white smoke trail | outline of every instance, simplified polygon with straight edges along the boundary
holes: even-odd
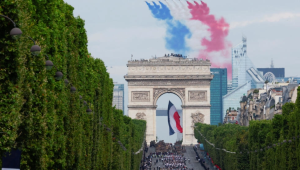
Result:
[[[180,15],[168,1],[169,0],[165,0],[166,5],[167,5],[170,10],[171,14],[172,15],[174,19],[179,20],[180,16]]]
[[[180,11],[180,9],[176,5],[174,1],[170,1],[172,4],[169,3],[168,0],[165,0],[166,3],[169,8],[172,15],[175,20],[181,20],[183,19],[182,14]]]
[[[180,20],[186,19],[185,18],[183,13],[185,13],[183,11],[185,10],[183,8],[178,6],[177,2],[176,2],[173,0],[172,0],[176,9],[176,13],[177,11],[180,18]]]
[[[187,46],[191,48],[192,53],[189,55],[192,55],[194,57],[198,57],[199,55],[199,51],[205,50],[205,47],[201,45],[201,40],[204,38],[209,38],[210,33],[209,32],[207,29],[208,29],[208,27],[200,22],[195,20],[187,20],[186,19],[185,24],[189,29],[191,33],[191,37],[190,38],[186,40]]]
[[[201,51],[205,51],[205,47],[201,45],[201,40],[204,38],[210,39],[210,33],[211,32],[207,31],[208,27],[197,20],[191,20],[192,14],[191,16],[190,9],[184,3],[180,1],[180,5],[176,2],[168,0],[163,1],[165,2],[161,1],[161,2],[165,3],[170,10],[171,14],[172,15],[174,20],[178,20],[186,25],[188,29],[189,29],[191,33],[191,37],[187,38],[186,39],[186,44],[191,50],[189,54],[188,53],[189,57],[198,57],[201,52]]]
[[[184,3],[180,1],[180,3],[184,12],[183,11],[184,18],[184,22],[185,24],[189,29],[191,33],[192,34],[190,38],[186,40],[187,46],[189,46],[191,49],[190,57],[198,57],[199,55],[199,51],[205,50],[205,46],[204,48],[201,44],[201,40],[204,38],[209,38],[210,33],[207,31],[208,27],[200,22],[196,20],[191,20],[192,16],[192,15],[190,12],[190,10],[187,5],[187,2],[185,1],[184,0],[185,4]]]
[[[185,17],[183,18],[187,20],[189,19],[193,16],[191,15],[190,11],[187,6],[182,3],[183,2],[179,0],[183,10],[183,14],[181,14]]]

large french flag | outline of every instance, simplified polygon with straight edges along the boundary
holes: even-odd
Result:
[[[168,110],[168,118],[169,130],[169,134],[170,136],[174,134],[175,132],[182,133],[182,128],[180,124],[180,117],[175,107],[172,102],[169,101]]]

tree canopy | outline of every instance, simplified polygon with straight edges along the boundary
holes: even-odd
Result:
[[[10,1],[0,1],[0,13],[11,18],[23,32],[22,36],[17,40],[12,39],[8,34],[13,27],[13,23],[0,16],[0,130],[0,151],[2,155],[14,148],[22,150],[21,169],[115,169],[137,169],[142,155],[135,155],[131,153],[138,150],[142,145],[147,122],[140,120],[133,120],[126,116],[120,111],[112,107],[113,82],[102,60],[93,58],[87,49],[87,37],[84,22],[80,17],[73,17],[74,8],[60,0],[14,0]],[[57,70],[53,68],[49,72],[45,68],[45,53],[63,75],[62,81],[56,81],[54,76]],[[27,36],[32,37],[42,50],[38,56],[31,55],[30,50],[33,43]],[[67,79],[76,89],[76,93],[70,93],[71,84],[66,85],[63,79]],[[118,142],[119,139],[127,150],[123,150]],[[90,115],[85,111],[89,108],[93,110]],[[88,102],[86,106],[83,101]]]

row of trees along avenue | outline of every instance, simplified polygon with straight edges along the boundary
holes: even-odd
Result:
[[[272,120],[255,121],[251,121],[249,127],[245,127],[235,124],[227,124],[218,126],[201,124],[196,124],[195,131],[195,135],[199,142],[203,143],[206,151],[208,152],[215,164],[219,166],[224,170],[284,170],[286,169],[291,170],[300,169],[300,88],[298,88],[296,103],[286,103],[283,107],[283,111],[282,115],[275,115]]]
[[[87,37],[84,22],[81,18],[73,16],[73,7],[60,0],[0,0],[0,14],[7,16],[13,20],[23,33],[21,37],[16,40],[8,36],[14,24],[4,17],[0,17],[0,125],[0,150],[1,156],[12,149],[18,149],[22,151],[21,164],[21,170],[29,170],[68,169],[73,170],[100,169],[127,170],[138,169],[142,154],[132,154],[141,148],[144,137],[146,122],[141,120],[133,120],[123,115],[122,111],[112,108],[112,99],[113,83],[102,60],[92,58],[87,49]],[[57,70],[63,72],[63,80],[67,79],[76,89],[75,93],[70,93],[70,86],[62,81],[57,81],[54,76]],[[31,54],[29,49],[33,44],[27,36],[32,37],[41,48],[41,53],[36,56]],[[45,53],[58,69],[45,70]],[[87,115],[87,109],[91,109],[91,113]],[[121,142],[125,149],[118,142]]]

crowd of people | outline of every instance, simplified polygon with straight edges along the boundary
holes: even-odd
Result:
[[[193,168],[188,168],[186,163],[190,163],[190,159],[186,158],[183,154],[179,154],[175,151],[176,152],[155,152],[151,153],[151,151],[148,156],[144,157],[145,158],[141,161],[141,165],[140,170],[193,170]],[[199,155],[197,151],[198,149],[197,145],[194,145],[193,148],[195,152],[196,156],[196,160],[200,163],[204,170],[210,170],[209,166],[205,161],[205,157]],[[171,148],[176,147],[171,144],[166,144]],[[146,154],[148,151],[148,147],[147,146],[144,150]]]
[[[144,159],[142,170],[184,170],[194,170],[192,169],[188,169],[186,165],[186,163],[190,162],[190,159],[185,158],[182,153],[182,155],[180,155],[175,153],[167,152],[161,153],[163,152],[154,152],[156,153],[151,153]],[[160,161],[162,164],[162,166],[156,166]],[[153,165],[153,169],[152,167]]]

